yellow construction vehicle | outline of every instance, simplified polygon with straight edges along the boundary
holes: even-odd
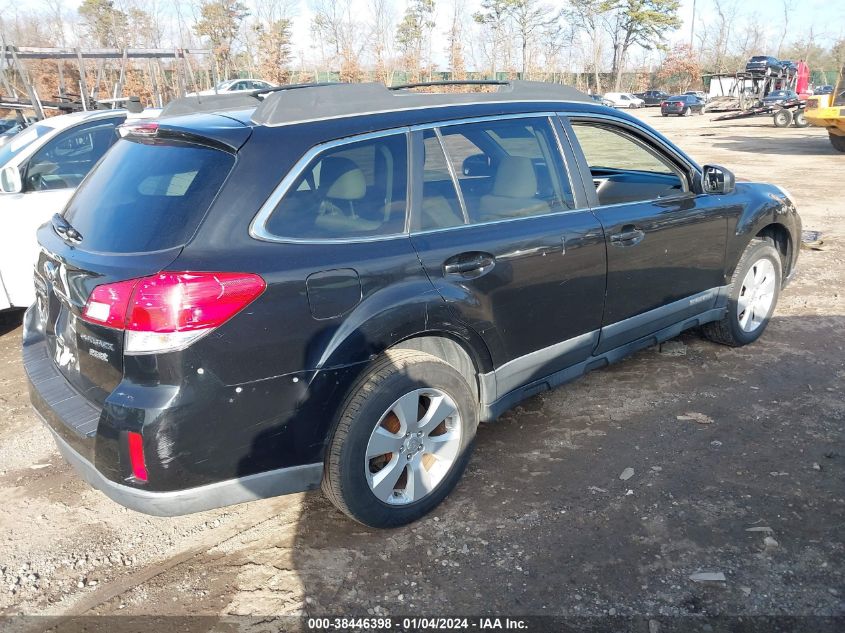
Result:
[[[816,95],[808,98],[804,112],[807,122],[814,126],[823,127],[827,129],[831,143],[836,150],[845,153],[845,65],[843,65],[833,91],[828,94]]]

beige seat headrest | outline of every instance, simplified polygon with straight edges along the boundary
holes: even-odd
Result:
[[[526,157],[508,156],[500,161],[497,170],[492,191],[493,196],[516,198],[530,198],[536,196],[538,183],[532,160]]]

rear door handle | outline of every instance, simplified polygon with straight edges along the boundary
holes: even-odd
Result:
[[[467,279],[471,279],[479,277],[492,270],[495,264],[495,260],[494,256],[488,253],[478,252],[469,252],[459,254],[449,258],[444,262],[443,269],[445,275],[450,276],[456,276]]]
[[[625,225],[619,233],[613,234],[610,236],[611,244],[618,246],[632,246],[641,242],[645,236],[645,232],[632,225]]]

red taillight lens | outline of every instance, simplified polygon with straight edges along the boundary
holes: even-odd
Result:
[[[130,462],[133,476],[138,480],[146,482],[148,478],[144,457],[143,440],[141,434],[134,432],[128,432],[127,437]]]
[[[668,105],[667,102],[663,101],[665,102],[661,102],[661,107],[663,107]]]
[[[231,273],[165,273],[138,280],[127,321],[127,330],[146,332],[177,332],[218,327],[253,300],[265,289],[265,283],[259,275]]]
[[[125,321],[131,296],[138,280],[129,280],[106,285],[97,286],[92,292],[83,311],[82,318],[87,321],[120,329],[125,328]]]
[[[221,325],[262,293],[267,285],[259,275],[243,273],[199,272],[163,272],[154,276],[102,285],[95,288],[88,300],[82,318],[90,322],[127,331],[125,351],[129,353],[152,353],[185,347],[203,334]]]

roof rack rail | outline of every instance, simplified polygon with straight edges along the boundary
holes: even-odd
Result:
[[[525,101],[555,103],[570,101],[589,102],[589,96],[570,86],[543,82],[525,81],[492,81],[468,80],[453,82],[434,82],[388,87],[380,83],[337,83],[302,85],[301,88],[320,87],[320,91],[306,89],[271,91],[252,114],[252,121],[258,125],[275,126],[414,109],[467,105],[479,103],[500,103]],[[480,85],[496,85],[499,89],[493,92],[461,92],[437,93],[412,91],[407,88],[442,85]]]
[[[388,90],[401,90],[425,87],[452,86],[477,85],[480,86],[496,86],[509,85],[512,83],[507,80],[437,80],[439,81],[420,82],[403,84],[392,86],[387,86]]]
[[[339,82],[308,83],[286,84],[285,85],[247,91],[214,93],[201,95],[192,95],[173,100],[166,104],[160,117],[178,116],[196,113],[207,113],[238,109],[245,109],[255,107],[262,103],[262,98],[273,93],[308,88],[322,87],[339,85]]]
[[[309,83],[305,83],[285,84],[286,85],[276,86],[269,88],[257,89],[249,92],[250,95],[255,96],[277,92],[307,88],[322,87],[337,85],[337,84],[342,82],[315,82]]]

